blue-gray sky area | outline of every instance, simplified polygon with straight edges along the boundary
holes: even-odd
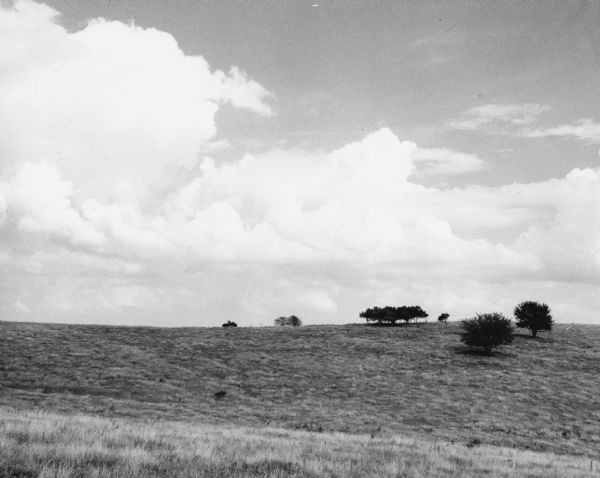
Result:
[[[296,314],[307,323],[345,323],[358,320],[358,312],[373,305],[419,304],[434,317],[446,311],[455,319],[493,310],[511,315],[515,303],[528,299],[548,302],[557,321],[595,323],[600,315],[600,5],[594,2],[206,2],[50,0],[46,2],[0,2],[0,313],[5,320],[93,323],[214,326],[231,319],[242,325],[269,325],[276,316]]]

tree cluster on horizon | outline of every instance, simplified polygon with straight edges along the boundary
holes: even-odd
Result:
[[[474,317],[461,320],[461,341],[471,347],[482,347],[487,354],[491,353],[492,349],[512,343],[514,339],[514,330],[511,320],[500,313],[494,312],[492,313],[478,314]],[[533,301],[524,301],[515,306],[514,313],[516,321],[516,327],[529,329],[534,338],[539,331],[551,331],[553,324],[550,308],[547,304]],[[394,325],[398,321],[403,321],[407,324],[412,320],[429,316],[420,306],[405,306],[395,307],[391,306],[379,307],[375,306],[359,313],[360,317],[365,319],[369,322],[375,322],[380,325]],[[437,320],[441,323],[446,323],[449,317],[449,313],[441,313]]]
[[[365,319],[369,322],[376,322],[379,324],[386,324],[393,325],[398,321],[404,321],[407,325],[412,319],[425,318],[429,315],[419,306],[403,306],[397,307],[387,306],[382,308],[375,306],[375,307],[366,309],[360,313],[360,317]]]

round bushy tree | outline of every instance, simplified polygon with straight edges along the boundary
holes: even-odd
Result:
[[[468,346],[475,347],[482,347],[486,354],[490,354],[493,348],[506,344],[512,343],[514,334],[514,330],[510,320],[500,313],[489,313],[485,314],[477,314],[474,318],[462,320],[461,325],[462,330],[461,335],[461,341]]]
[[[390,313],[390,307],[386,307],[382,308],[375,306],[376,307],[366,309],[365,311],[360,312],[359,316],[366,319],[368,323],[370,321],[377,322],[380,324],[387,323],[394,324],[397,319],[394,314]]]
[[[419,306],[402,306],[395,309],[400,319],[404,320],[407,325],[410,320],[422,318],[427,318],[429,314]]]
[[[449,314],[447,313],[443,313],[437,318],[438,322],[441,322],[446,323],[449,317]]]
[[[526,328],[530,330],[533,337],[536,337],[538,331],[548,331],[552,330],[553,322],[549,306],[544,303],[540,303],[533,301],[524,301],[517,305],[514,310],[514,315],[517,320],[515,325],[520,328]]]

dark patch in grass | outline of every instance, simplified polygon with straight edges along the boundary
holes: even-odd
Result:
[[[11,431],[4,432],[8,438],[13,440],[18,444],[22,444],[27,443],[30,441],[31,437],[29,433],[25,431],[19,430],[9,430]]]
[[[37,478],[40,474],[38,472],[25,467],[20,465],[6,465],[0,464],[0,478]]]
[[[264,460],[254,463],[240,462],[242,463],[232,463],[230,467],[231,472],[236,473],[246,473],[251,475],[264,476],[271,475],[277,473],[282,473],[293,476],[316,476],[314,475],[309,475],[303,467],[296,463],[287,462],[280,460]]]
[[[478,438],[474,438],[472,439],[465,445],[469,448],[480,445],[482,443],[480,439]]]
[[[222,390],[215,393],[214,394],[214,398],[217,400],[221,400],[225,398],[227,393],[226,391]]]
[[[543,341],[547,338],[543,337],[539,336],[539,335],[535,337],[530,334],[524,333],[515,333],[514,336],[516,338],[521,338],[529,340],[538,341]]]
[[[173,476],[173,470],[177,470],[177,477],[215,477],[219,476],[228,477],[275,476],[301,478],[320,478],[320,476],[305,469],[300,464],[278,460],[267,459],[254,462],[238,461],[218,463],[208,462],[197,459],[190,463],[182,463],[178,456],[170,455],[162,459],[160,463],[144,467],[145,471],[144,476],[155,477]]]
[[[154,451],[163,453],[164,451],[170,452],[174,452],[176,447],[172,444],[164,440],[156,440],[152,439],[144,442],[143,448],[148,451]]]
[[[461,346],[456,346],[452,348],[456,353],[469,356],[487,357],[500,358],[506,358],[510,356],[509,354],[505,353],[505,351],[501,349],[499,350],[493,350],[488,353],[484,349],[475,347]]]

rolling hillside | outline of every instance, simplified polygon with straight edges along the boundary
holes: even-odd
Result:
[[[276,427],[328,433],[341,432],[371,435],[376,438],[397,435],[465,444],[477,443],[600,458],[600,326],[557,326],[555,331],[535,339],[519,335],[514,344],[491,357],[470,354],[460,345],[456,324],[426,324],[392,328],[357,325],[339,326],[307,326],[300,328],[201,328],[169,329],[58,325],[0,322],[0,405],[15,410],[66,412],[147,420],[154,419],[258,427]],[[221,399],[214,396],[219,390],[227,392]]]

